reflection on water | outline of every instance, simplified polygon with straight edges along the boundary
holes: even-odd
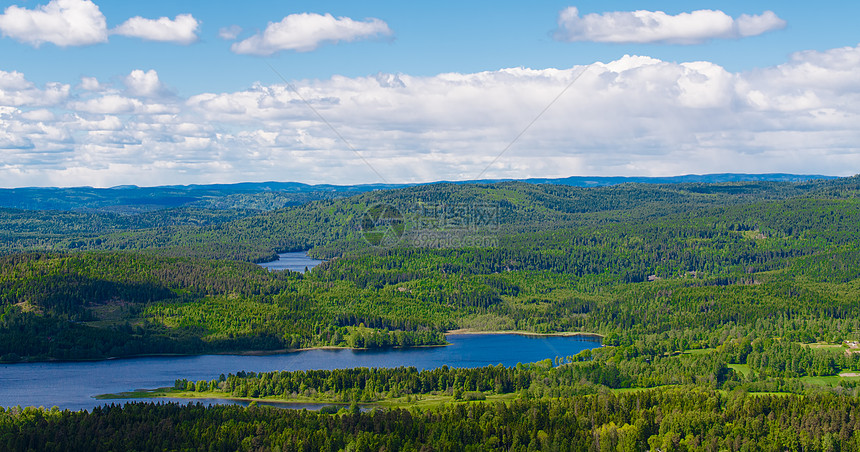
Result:
[[[300,252],[278,253],[279,259],[275,261],[259,264],[259,265],[272,271],[281,270],[289,270],[297,272],[303,272],[307,269],[310,270],[324,261],[320,260],[309,258],[306,251],[302,251]]]
[[[413,366],[419,369],[437,368],[446,365],[453,367],[477,367],[500,364],[508,366],[551,358],[569,356],[584,350],[601,346],[597,339],[585,337],[534,337],[511,334],[488,335],[467,334],[448,336],[449,346],[375,350],[313,350],[265,356],[211,355],[179,357],[151,357],[88,362],[39,363],[0,365],[0,406],[39,406],[78,410],[121,401],[101,401],[91,398],[96,395],[121,392],[141,388],[173,387],[175,379],[183,378],[192,381],[217,379],[219,375],[244,371],[262,372],[284,370],[332,369],[336,368]]]
[[[201,404],[206,406],[219,405],[224,405],[249,406],[252,402],[247,400],[233,399],[199,398],[190,399],[184,398],[160,398],[126,399],[120,398],[118,399],[109,399],[93,402],[87,409],[101,405],[120,405],[128,403],[168,403],[175,402],[183,405],[188,404],[196,405]],[[299,410],[304,409],[315,411],[327,406],[332,406],[339,409],[344,408],[350,408],[351,404],[327,403],[289,402],[271,401],[257,401],[257,405],[262,406],[267,406],[284,409],[295,409]],[[369,405],[359,405],[360,411],[368,411],[373,408]]]

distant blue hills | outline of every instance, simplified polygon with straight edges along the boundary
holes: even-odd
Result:
[[[792,182],[804,182],[812,180],[829,180],[836,179],[836,176],[815,175],[802,175],[782,173],[756,174],[732,173],[720,173],[722,174],[688,175],[661,177],[631,177],[619,176],[601,177],[575,176],[564,178],[533,178],[520,180],[527,183],[563,185],[581,187],[595,187],[616,185],[627,183],[668,184],[683,183],[719,183],[761,181]]]
[[[827,180],[836,179],[836,176],[819,175],[804,175],[781,173],[757,174],[733,173],[720,173],[722,174],[688,175],[661,177],[588,176],[575,176],[563,178],[496,179],[490,179],[459,181],[443,181],[423,183],[338,185],[324,184],[313,185],[295,182],[249,182],[230,184],[182,185],[156,187],[185,190],[219,190],[235,192],[280,191],[292,192],[311,191],[357,192],[442,183],[463,184],[485,184],[516,181],[528,183],[563,185],[581,187],[596,187],[616,185],[626,183],[670,184],[679,183],[720,183],[758,181],[801,182],[813,180]],[[139,188],[135,186],[114,187],[114,189]]]
[[[345,196],[370,191],[441,183],[462,184],[486,184],[502,182],[522,182],[536,184],[549,184],[582,187],[601,187],[629,183],[662,184],[693,183],[723,183],[756,181],[797,182],[838,179],[834,176],[818,175],[804,175],[780,173],[760,174],[722,173],[723,174],[686,175],[666,177],[580,176],[561,178],[497,179],[463,181],[444,181],[427,183],[338,185],[325,184],[313,185],[296,182],[248,182],[228,184],[172,185],[149,187],[139,187],[135,185],[125,185],[108,188],[78,187],[61,188],[53,187],[32,187],[0,189],[0,208],[13,208],[35,210],[115,210],[126,213],[182,206],[202,200],[222,198],[227,196],[265,192],[276,193],[282,197],[292,195],[294,205],[317,199]]]

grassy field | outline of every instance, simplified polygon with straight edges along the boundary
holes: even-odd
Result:
[[[704,349],[699,349],[687,350],[683,352],[684,354],[695,355],[702,355],[710,353],[716,350],[717,349],[710,348],[706,348]]]
[[[749,365],[745,364],[728,364],[728,367],[741,374],[745,377],[749,376],[751,372]]]
[[[162,398],[201,399],[214,399],[237,400],[252,402],[275,402],[286,403],[349,406],[349,403],[320,396],[312,397],[299,396],[254,398],[250,397],[234,397],[227,393],[216,391],[206,391],[202,392],[178,390],[171,388],[165,387],[156,389],[124,392],[113,394],[105,394],[94,397],[99,400],[124,399],[155,399]],[[496,395],[486,395],[484,400],[456,400],[452,395],[440,394],[423,394],[384,399],[371,402],[361,402],[360,406],[367,407],[405,408],[416,407],[427,408],[440,406],[452,403],[461,403],[477,401],[484,402],[507,402],[518,398],[519,394],[511,393]]]
[[[646,388],[622,388],[610,389],[611,392],[618,394],[633,393],[651,390],[661,388],[666,388],[678,385],[662,385]]]
[[[426,408],[437,407],[452,403],[465,403],[465,400],[456,400],[450,395],[424,395],[387,399],[371,404],[388,408],[402,408],[415,407]],[[509,394],[487,395],[485,400],[477,400],[484,402],[508,402],[516,399],[520,396],[514,392]]]
[[[801,377],[800,380],[801,381],[808,384],[820,386],[828,386],[832,387],[837,386],[840,382],[845,381],[860,382],[860,376],[851,377],[829,376],[807,376],[805,377]]]
[[[845,352],[849,348],[841,344],[836,344],[828,343],[819,342],[813,343],[800,344],[813,349],[826,350],[840,352]]]

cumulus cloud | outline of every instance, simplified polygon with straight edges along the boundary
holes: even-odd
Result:
[[[115,94],[106,94],[99,97],[90,99],[85,101],[71,102],[70,107],[77,112],[103,114],[130,114],[142,106],[142,102],[136,99],[130,98]]]
[[[568,7],[559,13],[558,28],[554,34],[556,40],[569,42],[582,41],[617,43],[656,43],[695,44],[718,38],[739,38],[758,35],[770,31],[784,28],[787,23],[771,11],[766,11],[760,15],[742,15],[734,19],[720,10],[700,10],[672,15],[659,11],[649,11],[645,10],[608,12],[600,14],[593,13],[580,16],[579,11],[576,7]]]
[[[106,42],[107,36],[106,21],[98,6],[89,0],[52,0],[47,5],[39,6],[34,9],[28,9],[13,5],[7,8],[0,18],[0,32],[5,36],[38,47],[42,44],[48,42],[62,47],[87,45]]]
[[[139,38],[152,41],[171,42],[181,44],[190,44],[194,42],[198,39],[197,33],[199,26],[199,22],[190,14],[179,14],[172,20],[167,17],[162,17],[158,19],[149,19],[138,16],[131,18],[112,30],[112,33],[126,36]]]
[[[334,17],[330,14],[301,13],[288,15],[282,21],[275,23],[269,23],[264,31],[231,46],[232,51],[239,54],[270,55],[279,51],[288,50],[299,52],[305,52],[314,50],[324,43],[348,42],[391,35],[392,31],[384,21],[374,18],[369,18],[362,21],[357,21],[347,17]]]
[[[97,78],[93,77],[82,77],[80,86],[83,90],[90,91],[95,91],[101,89],[101,85]]]
[[[156,71],[154,70],[145,71],[138,69],[132,71],[124,80],[128,93],[134,96],[147,97],[154,97],[166,94],[167,90],[161,82]]]
[[[768,10],[760,15],[751,15],[743,14],[735,20],[735,26],[738,37],[756,36],[772,30],[781,29],[786,26],[786,22],[778,17],[774,12]]]
[[[21,115],[21,117],[27,120],[34,121],[52,121],[55,119],[55,115],[50,110],[42,109],[37,109],[24,112]]]
[[[24,106],[33,107],[54,106],[59,104],[64,101],[69,97],[70,89],[69,85],[57,83],[47,83],[44,88],[40,89],[25,78],[24,74],[16,71],[8,72],[0,70],[0,106],[6,106],[15,107]]]
[[[535,69],[515,68],[473,73],[447,73],[430,76],[380,73],[363,77],[342,77],[292,82],[300,96],[284,84],[257,84],[241,91],[199,93],[189,97],[152,95],[164,89],[156,71],[134,70],[124,78],[124,91],[93,83],[70,90],[66,85],[37,86],[17,72],[0,72],[0,181],[7,186],[87,184],[91,185],[195,183],[249,180],[292,180],[347,183],[378,182],[378,176],[307,107],[303,97],[389,182],[473,179],[573,80],[577,80],[488,171],[486,177],[557,177],[573,175],[660,175],[725,172],[785,172],[847,175],[860,165],[860,81],[860,46],[796,53],[782,64],[747,72],[731,72],[709,61],[671,62],[633,55],[584,67]]]
[[[228,27],[223,27],[219,29],[219,38],[226,40],[232,40],[236,39],[243,29],[237,25],[232,25]]]
[[[88,45],[107,42],[109,33],[139,38],[147,40],[188,44],[195,42],[200,23],[190,14],[179,14],[172,20],[167,17],[156,19],[147,19],[139,16],[131,18],[112,30],[107,30],[105,17],[96,4],[89,0],[52,0],[46,5],[28,9],[13,5],[9,7],[0,16],[0,32],[4,36],[38,47],[47,42],[63,47]]]

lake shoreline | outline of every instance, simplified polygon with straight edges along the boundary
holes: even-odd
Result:
[[[346,350],[359,351],[382,350],[403,350],[451,346],[450,342],[443,344],[435,344],[400,347],[356,348],[336,346],[318,346],[295,349],[251,350],[244,350],[196,353],[154,353],[98,358],[63,359],[25,360],[14,362],[0,362],[0,365],[33,364],[38,363],[76,363],[97,362],[146,358],[186,357],[207,356],[262,356],[285,355],[300,352],[319,350]],[[446,331],[445,336],[470,335],[516,335],[534,337],[575,337],[603,339],[602,335],[596,333],[576,332],[539,333],[526,331],[507,331],[503,330],[487,331],[476,330],[468,328],[461,328]]]
[[[286,355],[299,352],[319,350],[350,350],[354,351],[403,350],[437,347],[445,347],[451,345],[450,343],[442,344],[421,345],[400,347],[358,348],[335,346],[319,346],[294,349],[256,350],[227,351],[215,352],[193,353],[154,353],[98,358],[65,359],[23,360],[15,362],[4,362],[0,361],[0,365],[34,364],[41,363],[80,363],[113,361],[146,358],[194,357],[203,356],[263,356]]]
[[[548,337],[537,340],[518,334],[498,335],[474,334],[447,336],[450,346],[415,347],[400,349],[393,348],[349,351],[344,347],[327,346],[328,350],[308,350],[304,353],[276,353],[284,350],[264,350],[189,356],[173,354],[161,357],[155,356],[82,362],[50,363],[23,363],[0,366],[0,406],[54,406],[72,410],[91,409],[111,401],[92,399],[94,395],[127,393],[120,396],[131,396],[129,388],[172,388],[178,378],[193,381],[210,381],[220,375],[241,371],[258,373],[359,368],[386,368],[413,367],[421,370],[445,367],[471,368],[502,365],[508,367],[539,361],[556,356],[572,356],[584,350],[601,347],[597,340],[580,337]],[[305,400],[288,397],[286,402],[332,403],[332,399]],[[228,394],[218,394],[219,397],[235,398]],[[132,401],[114,399],[118,404]],[[179,395],[173,392],[163,399]],[[203,403],[219,403],[213,400]],[[386,401],[396,404],[400,401]]]
[[[309,250],[303,251],[293,251],[280,253],[276,253],[275,259],[264,262],[257,262],[254,264],[271,271],[284,271],[286,270],[294,272],[303,273],[306,269],[311,270],[315,267],[325,262],[325,260],[311,258],[308,254]]]
[[[267,402],[272,403],[295,404],[341,405],[350,406],[350,402],[320,400],[302,396],[293,397],[289,399],[277,397],[238,397],[228,393],[208,391],[200,392],[181,390],[169,387],[161,387],[163,388],[146,389],[116,393],[101,394],[93,396],[94,399],[99,400],[133,399],[141,400],[152,399],[180,399],[191,400],[208,399],[227,400],[241,402]]]
[[[596,333],[580,332],[565,332],[543,333],[539,333],[527,331],[512,331],[498,330],[488,331],[476,330],[469,328],[461,328],[458,329],[446,331],[446,335],[458,335],[477,334],[498,335],[509,334],[525,336],[540,337],[578,337],[603,339],[604,336]]]
[[[421,394],[411,394],[395,397],[383,397],[372,401],[358,402],[347,402],[340,400],[303,396],[299,395],[286,398],[278,396],[258,397],[239,397],[228,393],[208,391],[200,392],[188,391],[167,387],[154,389],[131,391],[93,396],[94,399],[108,403],[112,400],[132,400],[145,403],[185,403],[221,401],[238,402],[247,406],[255,403],[261,406],[269,406],[281,409],[303,409],[318,410],[324,407],[336,407],[340,409],[347,409],[353,406],[358,406],[360,410],[364,411],[376,408],[407,408],[419,406],[438,406],[450,403],[468,403],[468,400],[456,399],[450,394],[437,393]],[[489,394],[483,401],[488,402],[509,400],[519,396],[513,392],[502,394]],[[417,397],[411,401],[408,397]]]
[[[163,403],[166,399],[168,403],[191,403],[202,401],[206,402],[217,401],[226,401],[243,403],[249,405],[253,403],[283,409],[306,409],[317,410],[327,406],[335,406],[341,408],[348,408],[354,404],[349,402],[330,400],[322,400],[304,396],[295,396],[288,399],[274,396],[270,397],[238,397],[226,393],[206,391],[200,393],[180,390],[168,387],[94,395],[93,399],[109,403],[113,400],[132,400],[142,402]],[[363,410],[379,406],[376,402],[364,402],[355,404]]]

